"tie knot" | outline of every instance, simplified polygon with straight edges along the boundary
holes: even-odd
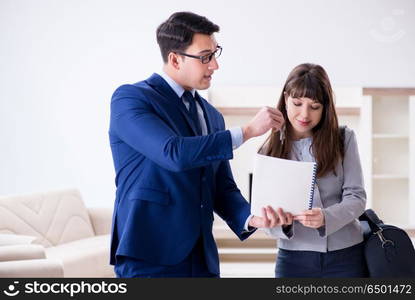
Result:
[[[183,98],[188,101],[193,100],[194,100],[194,98],[191,92],[186,90],[183,94]]]
[[[198,115],[197,107],[196,103],[196,99],[195,99],[190,91],[185,91],[182,96],[183,100],[189,103],[188,109],[189,115],[192,120],[192,122],[194,126],[195,131],[198,135],[202,135],[202,132]]]

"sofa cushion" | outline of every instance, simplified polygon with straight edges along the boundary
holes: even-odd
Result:
[[[81,198],[80,191],[73,189],[19,196],[6,196],[0,197],[0,233],[10,233],[33,236],[38,238],[34,243],[39,243],[46,247],[58,245],[94,236],[94,231],[86,208]]]
[[[48,259],[58,259],[62,260],[64,271],[64,277],[115,277],[113,267],[109,263],[109,253],[110,235],[101,235],[90,238],[75,241],[53,247],[46,248],[46,255]]]
[[[56,278],[63,277],[63,269],[60,261],[56,260],[42,259],[34,259],[30,260],[12,261],[4,262],[0,262],[0,278],[32,278],[36,277],[47,278]]]
[[[0,262],[24,260],[39,259],[45,258],[45,248],[40,245],[23,244],[19,245],[0,246]]]

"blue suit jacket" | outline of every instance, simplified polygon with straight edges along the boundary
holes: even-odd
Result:
[[[202,236],[208,269],[215,274],[219,274],[219,264],[217,248],[212,235],[213,211],[223,218],[241,240],[247,238],[251,233],[244,232],[244,224],[250,213],[250,206],[242,196],[234,181],[228,160],[233,157],[231,135],[225,128],[222,115],[204,99],[200,97],[209,133],[205,136],[196,136],[186,108],[181,100],[162,77],[154,73],[149,79],[135,84],[121,86],[114,92],[111,103],[111,117],[109,134],[116,174],[115,182],[117,187],[112,229],[111,254],[111,264],[115,264],[117,254],[144,260],[155,264],[172,265],[179,263],[190,253],[198,238]]]

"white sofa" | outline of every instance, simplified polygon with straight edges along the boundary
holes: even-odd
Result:
[[[74,189],[64,190],[26,195],[0,197],[0,234],[11,234],[10,238],[22,236],[31,236],[35,237],[33,242],[23,246],[30,246],[41,245],[46,257],[39,255],[33,257],[38,260],[32,263],[43,264],[54,271],[49,275],[40,277],[55,277],[59,275],[57,260],[62,265],[64,277],[114,277],[113,267],[109,263],[110,232],[112,213],[112,209],[102,208],[86,208],[78,190]],[[7,260],[7,246],[0,246],[0,251],[4,258],[0,262],[0,275],[7,274],[7,270],[11,270],[10,276],[18,274],[19,264],[27,267],[29,263],[18,258]],[[24,250],[22,247],[21,251],[33,251],[34,249]],[[27,274],[37,274],[32,272]]]
[[[6,245],[3,244],[0,248],[0,278],[16,278],[21,277],[25,278],[32,277],[55,277],[59,278],[64,276],[62,261],[55,259],[47,259],[46,257],[45,248],[41,245],[28,244]]]

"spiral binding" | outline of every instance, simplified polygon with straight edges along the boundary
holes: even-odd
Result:
[[[313,205],[313,201],[315,186],[316,180],[317,164],[315,163],[313,167],[312,184],[309,197],[309,209],[312,209]]]

